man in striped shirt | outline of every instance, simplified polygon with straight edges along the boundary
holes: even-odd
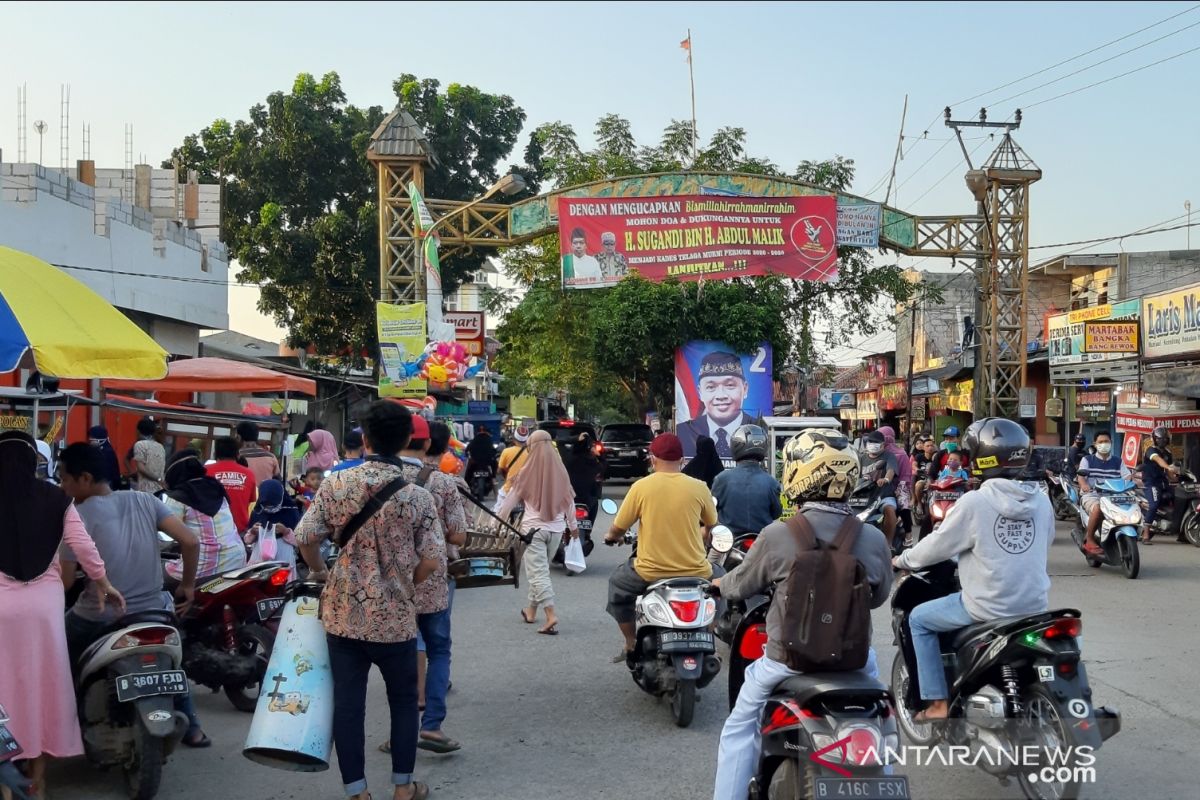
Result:
[[[1104,552],[1096,535],[1102,520],[1102,513],[1099,494],[1095,491],[1096,487],[1109,480],[1131,480],[1131,470],[1123,462],[1119,454],[1114,454],[1111,434],[1106,431],[1098,431],[1094,437],[1095,455],[1089,455],[1082,459],[1078,469],[1077,479],[1081,490],[1081,504],[1089,516],[1084,549],[1087,554],[1103,558]]]

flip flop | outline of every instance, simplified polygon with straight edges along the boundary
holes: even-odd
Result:
[[[379,751],[386,754],[391,754],[391,744],[390,740],[386,741],[378,747]]]
[[[558,635],[557,622],[556,624],[548,628],[539,629],[536,633],[540,634],[554,636]]]
[[[440,754],[446,754],[454,752],[461,749],[462,745],[453,739],[433,739],[419,736],[417,745],[418,749]]]
[[[620,654],[616,656],[612,657],[611,662],[615,664],[624,663],[627,661],[631,651],[626,650],[622,650]]]
[[[525,615],[525,608],[518,610],[523,622],[527,624],[534,624],[536,621],[536,611],[533,619],[531,619]]]
[[[913,722],[916,724],[938,724],[946,722],[948,718],[927,718],[924,710],[913,716]]]
[[[184,745],[190,748],[199,749],[210,747],[212,744],[212,740],[205,734],[201,732],[199,740],[193,737],[185,736],[181,741]]]

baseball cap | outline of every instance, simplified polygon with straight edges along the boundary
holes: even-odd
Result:
[[[656,458],[667,462],[683,460],[683,448],[682,443],[678,436],[672,433],[663,433],[656,437],[650,445],[650,453]]]
[[[427,422],[421,415],[412,415],[412,439],[419,440],[426,440],[430,438],[430,430]]]

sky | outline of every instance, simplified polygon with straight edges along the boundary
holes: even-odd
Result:
[[[58,164],[60,84],[71,84],[71,160],[81,157],[80,125],[91,125],[91,155],[100,167],[124,165],[124,124],[134,125],[134,153],[157,165],[187,136],[219,118],[238,119],[274,90],[287,90],[298,73],[337,71],[351,103],[394,106],[391,81],[404,72],[511,95],[529,116],[518,149],[536,125],[554,120],[572,124],[587,147],[595,121],[610,111],[628,118],[640,143],[653,143],[670,120],[690,117],[688,66],[679,42],[692,32],[698,127],[703,137],[725,124],[747,129],[749,153],[784,166],[841,155],[857,161],[855,192],[882,201],[895,153],[905,95],[904,156],[897,166],[890,203],[913,214],[972,214],[975,205],[963,182],[964,157],[942,121],[942,108],[953,105],[955,119],[972,119],[985,104],[993,121],[1024,108],[1023,126],[1013,136],[1045,173],[1030,195],[1032,246],[1118,235],[1184,216],[1185,200],[1200,206],[1200,104],[1195,101],[1200,68],[1200,5],[1189,3],[477,3],[6,3],[0,52],[0,89],[12,98],[18,85],[27,86],[29,120],[46,119],[45,161]],[[1184,248],[1187,231],[1176,231],[1086,247],[1085,253]],[[231,288],[232,327],[256,334],[270,329],[253,315],[254,288]],[[16,149],[16,109],[11,99],[0,107],[0,147],[11,161]],[[990,152],[992,141],[971,140],[976,163]],[[1195,49],[1191,52],[1095,87],[1086,86]],[[884,334],[855,345],[873,351],[889,338]],[[1084,56],[1074,57],[1159,22],[1156,26]],[[927,260],[920,268],[950,269],[949,261]],[[1072,247],[1035,249],[1035,260]]]

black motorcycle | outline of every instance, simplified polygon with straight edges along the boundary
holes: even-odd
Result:
[[[589,556],[594,548],[592,532],[599,505],[598,501],[591,505],[576,502],[574,509],[575,518],[585,557]],[[559,566],[564,566],[567,538],[563,536],[552,560],[552,564]],[[567,575],[572,576],[579,574],[567,569]]]
[[[21,747],[6,725],[10,718],[0,705],[0,788],[6,789],[17,800],[29,800],[29,796],[25,793],[31,788],[31,784],[12,762],[23,752]]]
[[[993,757],[976,759],[974,763],[1006,784],[1014,777],[1029,800],[1077,798],[1082,783],[1095,776],[1091,754],[1121,729],[1119,711],[1094,704],[1078,642],[1082,624],[1079,610],[1061,609],[979,623],[939,637],[949,693],[950,717],[945,723],[915,723],[914,717],[922,707],[908,615],[918,605],[959,591],[955,564],[945,562],[899,579],[893,598],[893,630],[900,649],[893,663],[891,677],[899,725],[911,745],[930,746],[941,740],[953,746],[971,747],[982,745]]]
[[[755,774],[747,788],[748,796],[760,800],[795,800],[799,798],[891,798],[907,800],[910,796],[906,777],[886,774],[885,765],[888,753],[899,750],[899,739],[891,692],[886,685],[860,671],[809,673],[789,678],[776,687],[759,718],[762,746]],[[736,704],[748,665],[762,656],[767,640],[765,619],[774,594],[770,592],[728,605],[740,607],[741,620],[732,638],[728,663],[730,709]]]
[[[1178,538],[1186,540],[1196,546],[1200,546],[1200,519],[1197,515],[1200,511],[1200,488],[1195,475],[1186,469],[1180,469],[1178,482],[1164,492],[1153,520],[1146,519],[1149,503],[1143,492],[1139,492],[1138,501],[1143,513],[1143,519],[1150,524],[1154,536],[1174,535]],[[1142,470],[1135,473],[1135,481],[1142,487]]]
[[[488,497],[492,491],[494,480],[494,471],[492,465],[480,464],[471,464],[469,473],[467,477],[471,492],[474,497],[481,501]]]

